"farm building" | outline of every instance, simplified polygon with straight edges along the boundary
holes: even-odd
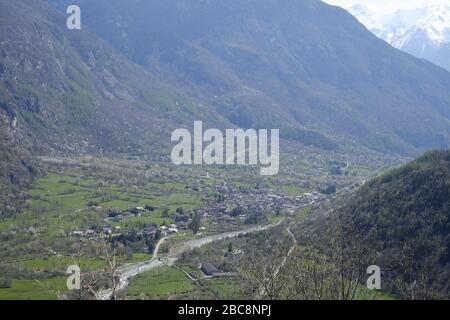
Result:
[[[201,269],[204,274],[208,276],[213,276],[221,272],[211,263],[207,262],[201,264]]]

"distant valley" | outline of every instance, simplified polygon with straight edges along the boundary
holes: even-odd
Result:
[[[448,263],[449,161],[450,135],[450,72],[430,62],[399,50],[422,50],[422,54],[446,55],[448,11],[425,11],[406,29],[368,29],[346,10],[316,0],[158,0],[152,1],[80,0],[82,30],[69,30],[66,26],[68,0],[0,0],[0,299],[24,299],[96,300],[105,299],[219,299],[284,300],[425,299],[448,298]],[[177,143],[170,134],[183,128],[191,140],[181,156],[201,154],[201,143],[189,132],[201,121],[204,128],[229,129],[280,130],[280,148],[274,175],[264,176],[258,163],[174,163],[171,152]],[[368,266],[381,266],[384,287],[375,291],[365,286]],[[73,290],[67,286],[67,266],[80,266],[82,287]],[[429,15],[443,21],[440,30],[424,29],[423,17]],[[354,7],[352,12],[360,21],[374,19],[363,7]],[[235,143],[250,152],[245,137]],[[413,260],[418,262],[409,269],[404,265]],[[321,278],[320,284],[307,280]]]

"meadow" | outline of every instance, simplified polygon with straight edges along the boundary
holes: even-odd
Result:
[[[189,210],[197,208],[201,203],[199,195],[186,189],[184,184],[177,182],[159,183],[150,181],[144,185],[128,187],[129,183],[116,181],[105,181],[104,176],[89,175],[69,170],[55,170],[36,180],[33,188],[28,192],[24,210],[12,217],[5,217],[0,220],[0,233],[2,237],[0,244],[1,267],[6,273],[1,275],[10,280],[11,287],[0,289],[0,299],[56,299],[54,292],[65,288],[65,276],[61,277],[69,265],[77,264],[84,270],[101,270],[105,268],[106,262],[101,253],[93,255],[92,250],[80,257],[73,253],[77,240],[69,235],[74,231],[91,229],[96,226],[113,228],[119,226],[124,233],[151,223],[161,225],[173,223],[173,219],[163,213],[174,212],[179,206]],[[132,217],[116,222],[108,219],[108,208],[124,210],[125,208],[151,206],[158,209],[151,211],[146,211],[139,217]],[[117,256],[119,263],[128,263],[146,261],[152,258],[148,252],[132,252]],[[42,273],[48,274],[48,278],[43,278]],[[36,278],[43,279],[36,282]]]

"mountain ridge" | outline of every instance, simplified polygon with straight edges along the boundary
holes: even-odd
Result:
[[[269,0],[261,1],[202,1],[134,2],[126,5],[116,1],[80,1],[87,26],[132,60],[176,87],[182,88],[214,108],[216,112],[235,125],[245,127],[279,127],[282,132],[306,131],[323,133],[328,139],[338,136],[382,151],[416,155],[421,150],[448,144],[450,135],[448,106],[450,102],[445,92],[450,85],[449,74],[438,68],[392,49],[365,29],[346,11],[312,0],[296,2],[285,0],[281,3]]]
[[[450,51],[450,6],[442,5],[437,5],[414,9],[401,9],[391,13],[384,13],[382,14],[373,12],[368,8],[362,5],[355,5],[346,9],[353,15],[371,31],[380,38],[386,41],[396,48],[402,50],[420,58],[424,58],[445,68],[450,71],[450,59],[448,58]]]
[[[170,133],[176,128],[191,126],[194,120],[202,120],[212,127],[280,128],[282,137],[327,149],[334,149],[351,144],[360,144],[379,151],[401,154],[414,154],[423,149],[446,144],[450,141],[450,93],[450,74],[440,69],[392,49],[365,29],[346,11],[312,0],[278,2],[273,0],[257,1],[204,1],[134,2],[126,5],[120,1],[80,1],[84,28],[78,32],[65,29],[65,2],[48,0],[14,3],[1,0],[2,14],[1,48],[2,52],[0,94],[0,110],[17,126],[16,134],[33,154],[60,153],[66,154],[97,153],[153,154],[158,149],[168,149]]]
[[[65,17],[44,1],[26,1],[16,4],[1,0],[2,11],[10,14],[1,16],[2,32],[1,96],[0,109],[16,126],[16,133],[34,154],[61,152],[66,154],[115,152],[148,153],[150,146],[160,146],[159,136],[164,134],[170,137],[170,127],[175,128],[181,123],[190,123],[186,120],[201,119],[208,108],[200,106],[183,93],[161,82],[141,67],[129,61],[105,42],[86,30],[82,32],[70,31],[65,28]],[[27,15],[25,10],[31,10],[34,15]],[[210,113],[210,118],[215,119],[214,114]],[[182,106],[175,104],[177,99]]]

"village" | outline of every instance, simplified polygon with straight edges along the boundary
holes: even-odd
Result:
[[[205,206],[197,211],[206,219],[212,217],[218,222],[228,222],[234,224],[256,224],[260,222],[251,220],[252,215],[266,215],[287,216],[295,214],[297,210],[307,204],[318,200],[324,196],[317,192],[311,193],[306,193],[296,196],[284,195],[277,193],[271,189],[264,189],[254,188],[250,190],[238,190],[228,187],[226,183],[215,186],[215,193],[214,198],[205,202]]]
[[[122,237],[124,233],[132,231],[120,226],[124,223],[162,209],[161,217],[173,222],[160,224],[152,223],[143,224],[139,230],[132,230],[135,236],[139,238],[156,238],[167,237],[183,231],[188,231],[194,215],[200,216],[202,223],[196,233],[197,236],[241,229],[248,225],[264,224],[268,223],[270,217],[286,217],[295,215],[298,210],[306,205],[319,201],[327,197],[326,195],[318,192],[305,193],[296,196],[282,194],[274,190],[256,187],[249,190],[236,189],[229,186],[224,182],[205,189],[206,195],[201,207],[194,210],[186,210],[181,207],[172,212],[166,208],[159,208],[149,205],[141,207],[132,207],[122,210],[113,207],[105,208],[93,205],[90,209],[98,211],[102,210],[106,212],[106,217],[102,226],[92,226],[83,230],[76,230],[70,233],[70,236],[91,238],[116,239]],[[194,185],[189,185],[185,188],[198,191],[198,187]]]

